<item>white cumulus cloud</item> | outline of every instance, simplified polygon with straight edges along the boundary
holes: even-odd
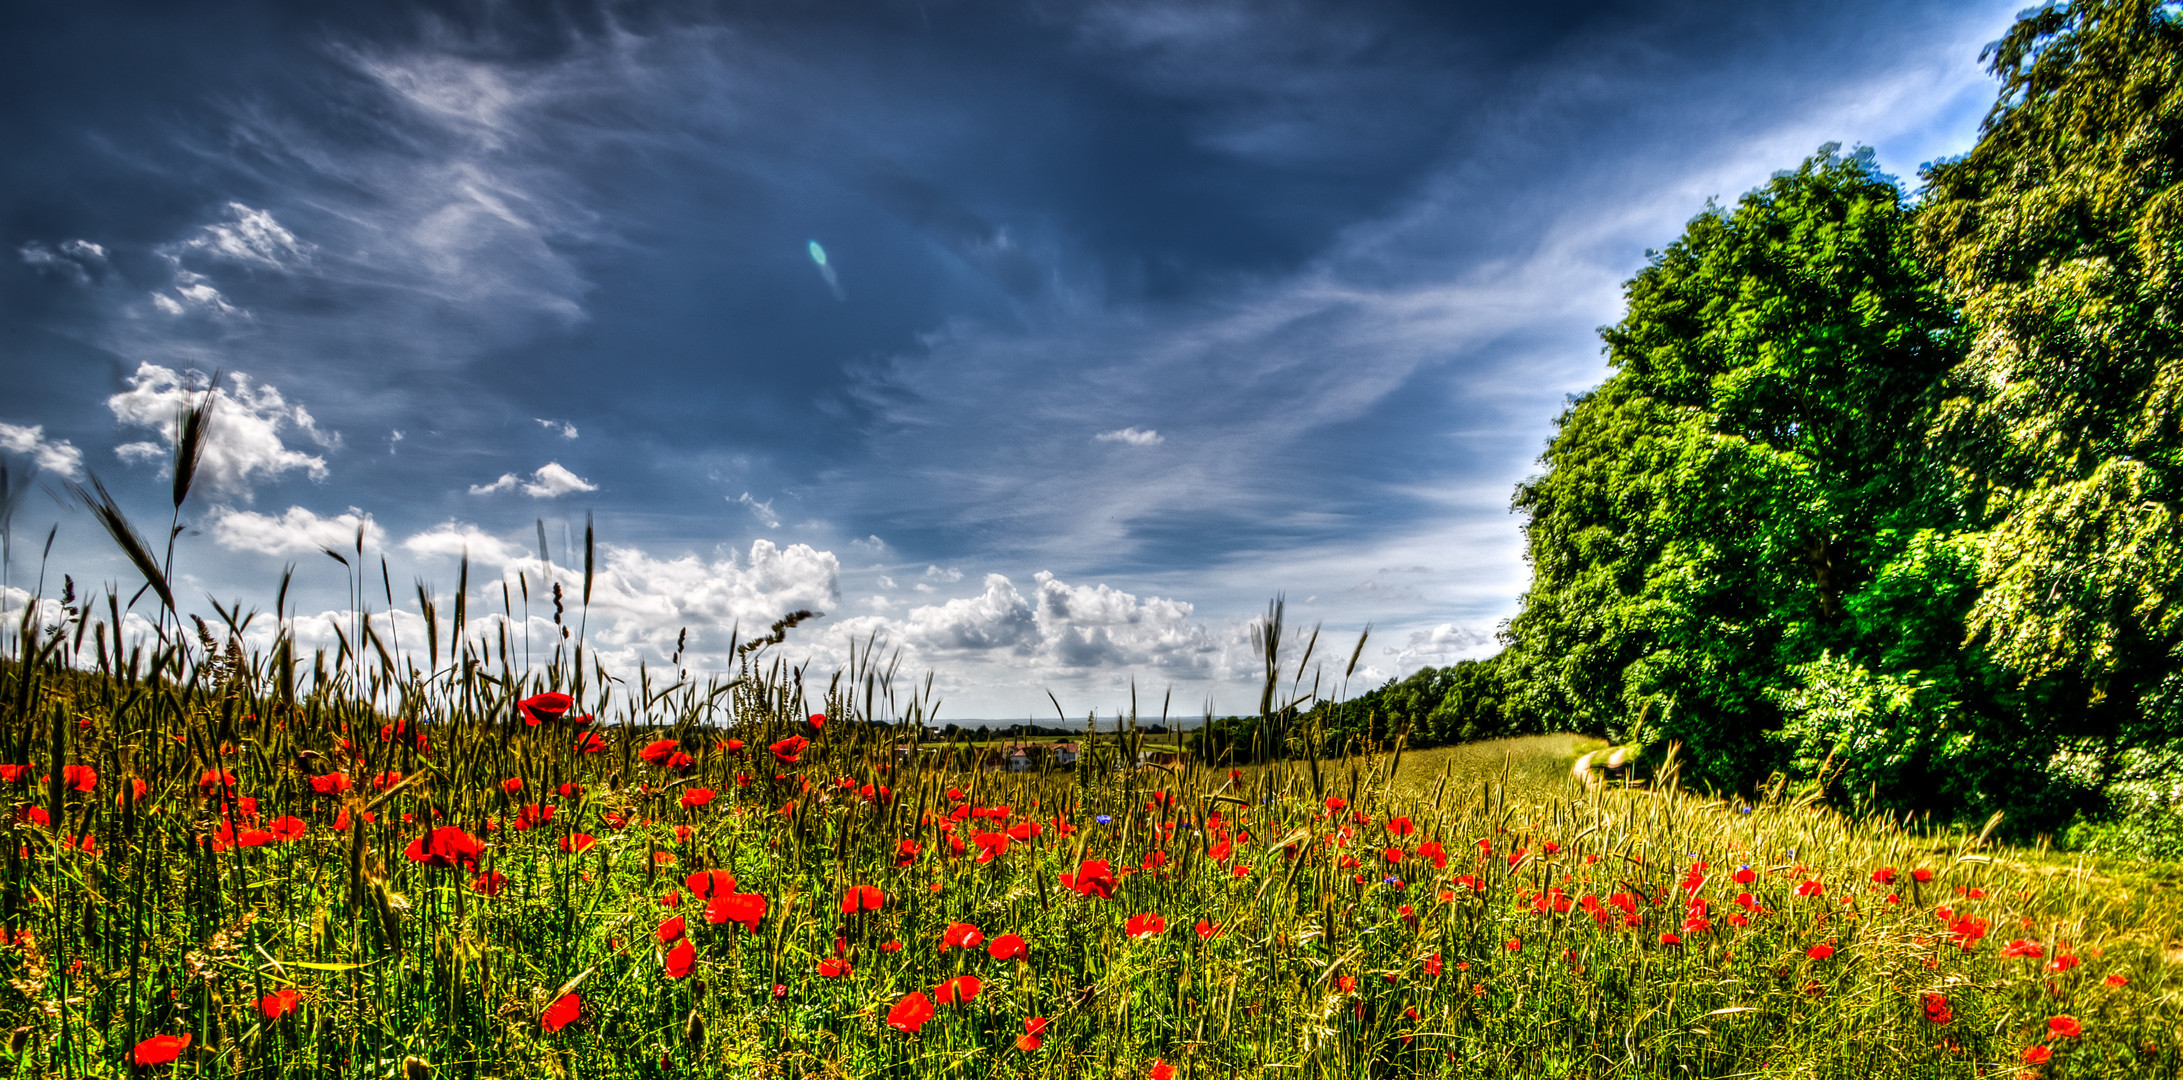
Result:
[[[26,426],[0,422],[0,450],[28,456],[37,468],[72,478],[80,476],[82,457],[80,450],[64,439],[50,440],[45,437],[42,425]]]
[[[485,495],[512,490],[521,490],[524,494],[534,498],[550,498],[577,492],[597,491],[597,485],[585,480],[557,462],[549,462],[535,470],[530,480],[523,480],[514,473],[507,473],[488,484],[472,485],[468,489],[471,495]]]
[[[19,258],[26,264],[44,273],[56,274],[84,285],[103,276],[108,266],[107,253],[101,245],[82,239],[71,239],[52,246],[34,241],[25,244],[18,249]]]
[[[339,445],[339,434],[323,430],[303,405],[289,403],[276,387],[255,384],[246,374],[234,373],[227,386],[210,388],[214,403],[210,424],[197,475],[200,482],[219,492],[249,498],[254,485],[300,469],[316,481],[327,476],[325,458],[288,447],[283,434],[293,431],[328,449]],[[107,406],[123,426],[152,429],[160,440],[132,442],[115,448],[126,461],[158,460],[172,453],[177,415],[201,401],[205,391],[205,376],[193,371],[186,374],[145,362],[126,381],[130,388],[107,399]]]
[[[524,557],[524,549],[485,532],[474,525],[450,521],[404,539],[401,546],[413,555],[425,557],[438,556],[458,559],[466,553],[477,563],[496,567],[505,565]]]
[[[229,550],[257,552],[277,556],[314,554],[324,549],[353,551],[360,528],[367,544],[378,544],[384,532],[362,510],[352,507],[345,513],[325,517],[301,506],[292,506],[279,516],[225,507],[216,508],[208,519],[208,531],[216,543]]]
[[[1094,440],[1100,442],[1116,442],[1134,446],[1151,446],[1164,442],[1164,437],[1156,430],[1141,430],[1135,427],[1125,428],[1103,432],[1094,436]]]
[[[535,422],[547,430],[555,432],[565,439],[572,440],[578,438],[579,433],[577,428],[572,422],[540,418],[533,418]]]
[[[231,202],[226,205],[230,215],[228,220],[207,225],[183,243],[183,247],[247,265],[290,272],[300,269],[309,263],[314,247],[298,238],[266,211],[252,208],[238,202]]]
[[[1415,666],[1443,666],[1460,659],[1475,658],[1491,652],[1496,641],[1493,634],[1475,627],[1454,623],[1443,623],[1430,628],[1409,633],[1407,644],[1399,648],[1388,648],[1383,651],[1393,659],[1399,668],[1408,669]]]

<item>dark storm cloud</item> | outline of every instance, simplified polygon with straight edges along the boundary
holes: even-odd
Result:
[[[594,506],[618,538],[672,552],[767,536],[832,549],[877,534],[857,564],[966,566],[972,575],[1112,575],[1233,617],[1279,586],[1398,603],[1359,584],[1438,545],[1437,584],[1403,584],[1395,617],[1491,626],[1523,583],[1505,499],[1539,449],[1562,398],[1602,375],[1592,328],[1615,317],[1615,287],[1711,195],[1730,197],[1830,140],[1877,142],[1891,166],[1957,149],[1989,96],[1973,58],[2008,16],[1990,4],[786,3],[734,4],[13,4],[0,23],[0,366],[0,438],[18,455],[82,464],[153,500],[157,370],[240,371],[256,381],[258,461],[323,460],[323,469],[261,467],[231,506],[305,507],[322,518],[224,518],[231,537],[289,522],[300,537],[360,506],[393,536],[481,536]],[[222,549],[205,557],[213,585],[258,565]],[[1421,642],[1477,645],[1474,631],[1417,629]]]

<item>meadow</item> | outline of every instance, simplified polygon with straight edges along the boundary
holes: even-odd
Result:
[[[202,624],[121,650],[119,600],[71,605],[50,630],[24,621],[0,677],[0,785],[14,833],[0,869],[0,1027],[15,1076],[788,1077],[2170,1077],[2183,1070],[2183,894],[2163,867],[2097,865],[1994,845],[1986,834],[1858,814],[1805,798],[1718,799],[1676,791],[1671,766],[1638,785],[1576,783],[1569,763],[1598,742],[1565,735],[1330,760],[1137,768],[1130,725],[1069,771],[966,771],[949,745],[916,744],[929,703],[898,705],[885,666],[868,653],[828,680],[781,662],[788,625],[739,649],[742,670],[706,684],[613,679],[570,636],[528,671],[505,623],[446,621],[420,596],[432,640],[396,648],[360,619],[332,655],[298,656],[284,627],[257,653],[242,646],[244,619]]]

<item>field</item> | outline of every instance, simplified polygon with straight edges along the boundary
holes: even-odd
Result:
[[[17,1075],[584,1077],[759,1076],[2168,1077],[2183,1069],[2183,895],[2155,873],[2103,868],[1796,802],[1741,803],[1572,782],[1569,761],[1597,743],[1570,735],[1316,763],[1135,769],[1127,732],[1072,772],[948,772],[899,755],[873,673],[855,669],[813,696],[761,650],[736,682],[705,687],[604,681],[571,651],[535,674],[507,667],[508,648],[449,635],[462,663],[389,651],[366,632],[352,657],[247,656],[210,635],[118,660],[97,634],[27,635],[0,674],[0,778],[16,836],[0,873],[0,1024]]]

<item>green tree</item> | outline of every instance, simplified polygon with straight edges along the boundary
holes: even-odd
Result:
[[[2183,699],[2174,674],[2183,664],[2183,333],[2183,27],[2172,4],[2149,0],[2080,0],[2030,13],[1993,47],[1990,60],[2003,90],[1974,151],[1931,169],[1917,233],[1972,330],[1972,346],[1949,380],[1951,394],[1935,432],[1957,462],[1985,525],[1969,629],[2001,660],[2029,676],[2053,676],[2074,687],[2074,731],[2132,740],[2183,735]]]
[[[1563,412],[1539,476],[1517,489],[1535,579],[1509,629],[1508,677],[1524,711],[1626,740],[1682,742],[1689,777],[1723,787],[1744,787],[1845,735],[1809,697],[1840,665],[1811,666],[1842,657],[1855,668],[1884,660],[1894,672],[1946,668],[1963,660],[1955,644],[1965,597],[1960,564],[1928,557],[1962,523],[1963,507],[1921,438],[1933,420],[1940,377],[1961,358],[1955,317],[1912,250],[1905,195],[1864,150],[1843,157],[1832,146],[1727,208],[1712,205],[1626,286],[1627,317],[1603,332],[1613,374]],[[1917,745],[1892,745],[1887,783],[1910,788],[1931,756]],[[1984,688],[1991,679],[1950,675],[1931,708],[1956,709],[1966,684]],[[1919,720],[1882,709],[1892,743],[1916,743],[1903,729]],[[1914,627],[1874,625],[1911,615]]]

